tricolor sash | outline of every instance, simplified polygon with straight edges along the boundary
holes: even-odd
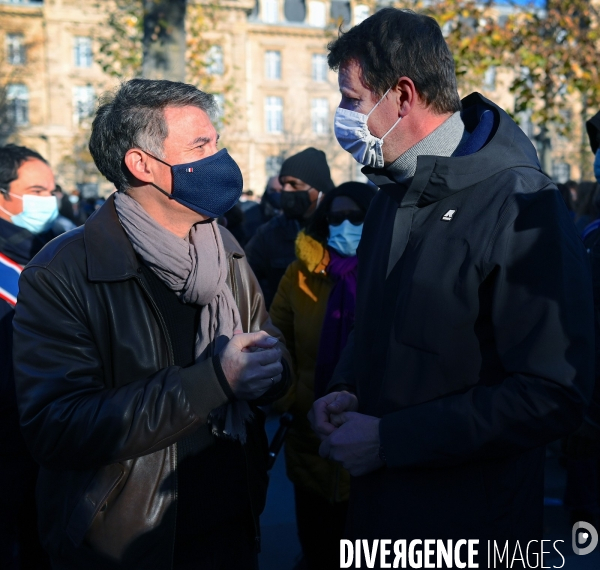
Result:
[[[10,305],[15,306],[17,301],[17,297],[19,289],[18,284],[19,277],[23,269],[23,267],[4,255],[0,253],[0,299],[2,299],[9,303]]]

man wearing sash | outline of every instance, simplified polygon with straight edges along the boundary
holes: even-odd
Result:
[[[14,145],[6,145],[0,149],[0,336],[2,348],[0,352],[0,479],[3,491],[0,500],[0,567],[10,568],[14,562],[15,542],[19,541],[18,554],[22,568],[45,568],[50,566],[40,545],[36,525],[34,489],[38,469],[28,453],[19,428],[14,383],[12,357],[12,320],[18,292],[18,281],[22,269],[53,235],[50,227],[58,215],[57,202],[53,194],[55,186],[52,170],[42,156],[28,148]]]

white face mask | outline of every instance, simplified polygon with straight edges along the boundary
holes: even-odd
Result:
[[[49,229],[58,216],[58,204],[55,196],[39,196],[26,194],[21,196],[10,194],[15,198],[23,200],[23,211],[19,214],[14,215],[1,207],[3,211],[11,216],[11,222],[17,226],[24,228],[35,234],[43,233]]]
[[[334,131],[337,139],[342,148],[352,154],[356,161],[363,165],[375,168],[383,168],[384,162],[382,148],[384,139],[395,127],[400,122],[401,116],[381,138],[375,137],[369,130],[367,123],[369,117],[377,107],[385,98],[390,89],[389,88],[380,100],[367,115],[338,107],[334,120]]]

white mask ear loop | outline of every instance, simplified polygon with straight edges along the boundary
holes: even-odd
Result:
[[[368,118],[382,101],[383,101],[391,89],[391,86],[384,94],[382,97],[372,109],[366,116],[368,120]],[[393,130],[403,117],[399,117],[398,119],[386,133],[382,136],[380,140],[383,141],[388,134]]]
[[[399,117],[395,123],[393,125],[381,138],[382,142],[388,134],[393,130],[400,121],[402,118],[403,117]]]
[[[23,202],[23,198],[21,196],[12,194],[12,193],[9,192],[5,195],[10,196],[19,199]],[[0,206],[0,210],[1,210],[5,213],[10,216],[14,216],[15,214],[12,213]]]

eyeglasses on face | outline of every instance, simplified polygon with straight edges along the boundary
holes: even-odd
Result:
[[[356,226],[360,225],[364,222],[365,214],[361,211],[353,210],[346,211],[331,213],[327,214],[327,220],[330,225],[334,226],[338,226],[344,222],[345,220],[349,220],[352,224]]]

